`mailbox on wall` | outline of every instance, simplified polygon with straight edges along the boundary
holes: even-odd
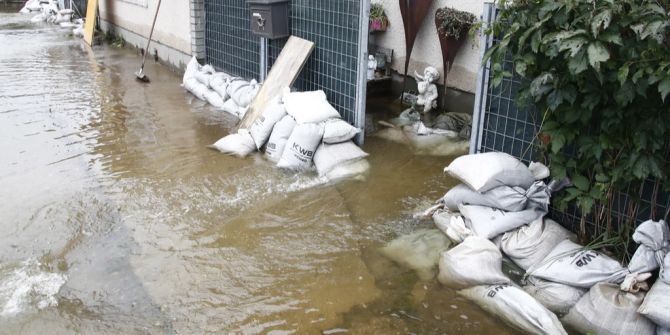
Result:
[[[252,33],[263,38],[274,39],[290,36],[289,27],[288,6],[289,0],[247,0],[250,6],[251,24]]]

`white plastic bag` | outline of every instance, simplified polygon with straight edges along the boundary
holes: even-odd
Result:
[[[502,236],[501,247],[502,252],[523,269],[527,270],[534,265],[540,263],[561,241],[568,240],[576,241],[576,236],[551,219],[545,218],[540,218],[527,225],[506,233]]]
[[[654,335],[656,327],[653,323],[636,312],[645,297],[643,293],[632,293],[620,291],[618,285],[606,283],[597,283],[585,294],[562,320],[563,322],[582,333],[591,333],[601,335]]]
[[[247,129],[240,129],[238,133],[230,134],[216,142],[211,147],[223,153],[232,155],[244,158],[256,150],[256,148],[252,138]]]
[[[539,303],[532,297],[522,290],[514,286],[506,285],[493,285],[491,286],[476,286],[471,288],[458,291],[458,294],[470,299],[487,312],[499,318],[512,327],[520,330],[524,333],[542,335],[567,335],[567,333],[558,319],[554,314]]]
[[[471,236],[466,238],[463,242],[450,250],[442,253],[439,263],[439,271],[438,278],[439,282],[451,288],[460,289],[480,285],[509,284],[511,280],[502,273],[502,255],[498,249],[493,243],[486,239],[475,236]]]
[[[283,104],[281,104],[278,98],[274,98],[267,106],[263,112],[254,122],[250,128],[251,135],[258,149],[259,149],[266,143],[272,132],[274,126],[278,122],[287,114]]]
[[[326,121],[324,128],[323,142],[329,144],[333,144],[345,142],[350,140],[354,138],[361,130],[351,125],[347,122],[343,120],[339,119],[332,119]]]
[[[296,125],[295,120],[290,115],[286,115],[274,126],[270,137],[266,146],[265,152],[268,159],[273,162],[278,162],[281,158],[288,140]]]
[[[663,328],[670,329],[670,285],[658,279],[654,284],[651,289],[646,295],[643,302],[637,311],[641,314]]]
[[[339,113],[329,104],[323,91],[303,92],[289,92],[285,90],[282,99],[285,105],[288,114],[294,117],[298,124],[309,123],[319,123],[334,118],[340,118]]]
[[[575,243],[569,240],[564,240],[557,245],[541,262],[531,267],[527,272],[530,275],[551,281],[582,288],[589,288],[599,282],[621,283],[630,272],[617,261],[605,255],[594,250],[587,250],[582,246]]]
[[[345,179],[365,180],[367,176],[370,169],[370,163],[365,159],[348,162],[337,166],[333,169],[327,173],[325,177],[330,181],[337,181]]]
[[[334,144],[327,144],[323,143],[317,148],[313,158],[317,171],[320,176],[324,176],[333,170],[337,166],[365,158],[369,155],[351,141],[347,142]]]
[[[440,258],[440,254],[449,248],[451,243],[447,237],[440,231],[436,229],[420,229],[412,233],[399,237],[390,242],[380,250],[383,255],[403,266],[416,271],[419,276],[422,280],[429,280],[435,277],[435,269]]]
[[[224,106],[224,102],[220,95],[215,91],[211,90],[207,90],[205,94],[205,98],[208,103],[213,106],[221,110]]]
[[[489,207],[468,205],[459,205],[459,212],[467,219],[466,225],[470,228],[475,235],[489,239],[499,235],[518,228],[540,218],[547,213],[538,209],[531,209],[515,212],[507,212]]]
[[[560,316],[567,314],[569,311],[587,291],[587,290],[559,283],[548,281],[531,276],[527,280],[527,284],[522,288],[544,306],[553,312]]]
[[[637,227],[633,235],[633,239],[636,243],[640,244],[631,259],[628,265],[629,272],[636,272],[640,273],[653,271],[660,267],[663,267],[663,259],[670,250],[670,230],[666,222],[663,220],[656,222],[648,220]]]
[[[311,167],[315,151],[321,141],[323,134],[323,124],[304,123],[306,124],[298,124],[293,130],[287,142],[283,153],[277,165],[278,167],[291,170],[306,170]]]
[[[534,176],[528,168],[522,162],[508,154],[497,152],[488,152],[479,154],[467,155],[459,157],[452,162],[445,170],[449,175],[460,180],[474,190],[480,192],[484,192],[499,186],[519,186],[523,188],[528,188],[535,180]]]

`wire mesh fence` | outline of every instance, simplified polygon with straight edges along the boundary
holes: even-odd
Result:
[[[251,34],[251,27],[249,6],[245,0],[205,0],[205,54],[206,62],[213,65],[218,69],[232,75],[247,78],[259,79],[259,38]]]
[[[495,87],[491,84],[493,76],[488,63],[480,73],[474,119],[478,124],[473,124],[473,153],[489,152],[494,151],[508,153],[527,163],[533,160],[541,160],[537,137],[541,123],[541,112],[531,106],[518,106],[517,101],[517,94],[522,82],[518,77],[504,78],[500,86]],[[606,230],[611,231],[627,228],[627,223],[632,222],[638,224],[651,218],[656,220],[665,218],[667,221],[670,208],[670,193],[662,191],[664,181],[648,180],[642,186],[635,189],[631,187],[613,195],[610,202],[595,210],[596,214],[583,218],[576,205],[569,205],[565,211],[552,207],[550,216],[575,231],[581,230],[585,236],[594,236]],[[492,4],[486,6],[484,18],[488,23],[494,21],[496,11]],[[483,49],[482,54],[497,42],[497,38],[487,38],[482,39]],[[513,64],[510,55],[503,60],[503,69],[513,74]]]

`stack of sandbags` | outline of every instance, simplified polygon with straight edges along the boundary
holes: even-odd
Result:
[[[21,10],[18,12],[25,14],[33,12],[39,12],[43,9],[40,3],[40,0],[27,0],[25,4]]]
[[[329,104],[323,91],[305,92],[291,92],[287,88],[281,96],[273,99],[249,129],[250,137],[258,151],[265,147],[266,158],[282,169],[301,171],[311,170],[314,166],[320,176],[332,181],[345,178],[355,178],[365,176],[370,166],[365,158],[368,155],[351,141],[361,131],[340,119],[339,113]],[[233,81],[228,84],[228,93],[232,96],[231,100],[246,104],[249,100],[248,87]],[[243,143],[240,147],[247,148],[248,139],[245,135]],[[246,150],[233,153],[243,157],[242,153],[250,154]],[[242,140],[237,134],[233,134],[235,140]],[[233,98],[237,94],[239,98]]]
[[[236,78],[221,72],[216,72],[214,68],[210,65],[200,66],[194,56],[189,63],[184,74],[182,86],[187,90],[200,99],[206,101],[213,106],[239,118],[243,118],[249,106],[259,91],[260,86],[255,80],[247,81],[241,78]]]
[[[551,190],[541,179],[548,177],[548,170],[539,168],[537,163],[533,165],[533,170],[515,158],[505,153],[491,152],[479,154],[462,156],[454,160],[445,170],[449,175],[460,180],[463,184],[452,188],[440,201],[445,208],[454,213],[459,213],[463,218],[468,232],[487,239],[492,239],[499,235],[528,224],[542,217],[548,212]],[[462,236],[457,240],[461,240],[466,236]]]

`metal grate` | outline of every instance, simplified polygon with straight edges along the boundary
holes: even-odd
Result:
[[[471,153],[475,153],[495,151],[508,153],[527,163],[537,158],[535,137],[539,130],[540,113],[532,108],[519,108],[515,102],[521,78],[505,78],[499,88],[489,84],[492,77],[489,63],[480,70],[473,119],[473,130],[471,142]],[[657,220],[666,217],[670,206],[670,193],[656,190],[656,181],[647,180],[641,189],[629,189],[616,195],[613,201],[607,210],[611,213],[612,221],[608,222],[591,217],[587,219],[586,234],[590,236],[602,230],[597,226],[611,224],[614,228],[630,219],[630,209],[634,199],[639,198],[639,205],[634,219],[638,224],[653,217]],[[558,221],[575,231],[580,227],[581,215],[575,205],[562,212],[553,207],[550,215]],[[491,4],[486,4],[483,21],[489,23],[495,19],[495,7]],[[481,37],[482,55],[498,41],[493,38]],[[504,70],[512,72],[511,56],[503,61]]]
[[[214,65],[217,69],[229,74],[242,77],[259,79],[259,39],[251,34],[250,12],[249,7],[245,0],[205,0],[205,35],[206,63]]]
[[[315,42],[315,49],[295,84],[296,89],[304,91],[315,90],[323,90],[331,103],[340,113],[345,120],[352,123],[356,122],[358,83],[359,50],[360,12],[365,0],[292,0],[289,9],[291,34]],[[268,69],[270,69],[278,56],[286,40],[273,40],[268,43]]]

